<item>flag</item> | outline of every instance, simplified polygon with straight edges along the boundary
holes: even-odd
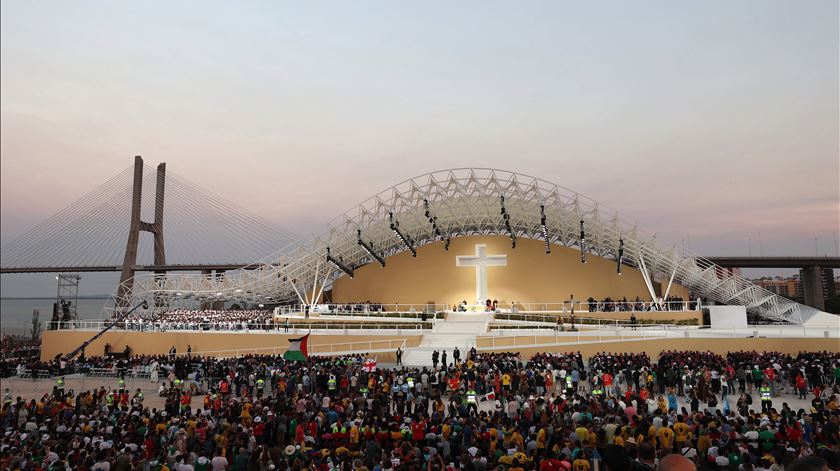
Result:
[[[308,350],[308,340],[309,334],[297,339],[289,339],[290,344],[283,357],[285,360],[298,361],[303,361],[309,359]]]
[[[481,402],[488,401],[494,401],[496,398],[495,391],[491,391],[483,396],[480,400]]]
[[[363,370],[367,372],[372,372],[376,370],[377,364],[377,360],[374,358],[367,358],[364,363],[363,366]]]

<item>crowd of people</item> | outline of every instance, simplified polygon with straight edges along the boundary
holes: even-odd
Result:
[[[643,301],[637,296],[635,300],[628,301],[626,297],[619,300],[614,300],[608,296],[600,301],[590,296],[586,302],[586,306],[589,312],[630,312],[634,311],[638,312],[649,311],[677,311],[698,310],[700,307],[700,299],[685,300],[678,296],[670,296],[661,299],[657,302],[647,302]]]
[[[239,330],[269,329],[273,328],[273,310],[237,310],[233,309],[217,310],[204,310],[176,309],[157,313],[154,317],[149,318],[142,314],[132,315],[122,321],[120,326],[126,330],[145,331],[190,330],[220,330],[224,331]]]
[[[600,353],[586,360],[578,353],[538,354],[524,361],[515,353],[486,354],[472,351],[432,368],[373,369],[363,355],[286,362],[281,356],[249,356],[225,359],[184,356],[136,356],[128,359],[86,358],[87,365],[116,369],[115,387],[75,391],[67,389],[61,375],[49,392],[32,398],[14,397],[6,388],[0,413],[0,469],[50,471],[155,471],[388,470],[628,470],[677,469],[683,464],[704,469],[758,470],[805,469],[813,465],[840,468],[840,411],[837,388],[840,384],[840,355],[835,352],[804,352],[794,356],[770,352],[734,352],[725,357],[708,352],[664,352],[655,363],[645,354]],[[758,400],[764,403],[767,384],[774,384],[770,407],[721,407],[716,389],[727,383],[739,389],[737,370],[748,366],[762,371]],[[128,389],[122,375],[137,368],[150,368],[164,400],[161,407],[148,406],[141,390]],[[805,378],[810,407],[790,407],[789,402],[776,403],[777,395],[800,382],[792,369]],[[701,405],[680,406],[677,395],[695,400],[702,380],[709,390]],[[79,368],[73,363],[58,365],[62,374]],[[741,395],[750,395],[748,380]]]

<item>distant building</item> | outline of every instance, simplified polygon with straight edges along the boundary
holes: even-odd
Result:
[[[773,293],[799,302],[803,301],[803,294],[802,287],[799,275],[795,275],[787,278],[777,277],[766,277],[750,280],[759,286]]]
[[[784,278],[778,276],[774,277],[764,277],[751,280],[755,284],[773,293],[801,303],[804,302],[804,294],[801,281],[801,277],[797,274],[790,277]],[[822,269],[822,290],[824,299],[828,299],[840,292],[840,276],[835,277],[833,269]]]

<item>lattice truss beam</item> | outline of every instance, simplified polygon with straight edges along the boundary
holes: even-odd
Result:
[[[137,300],[154,300],[159,307],[193,306],[210,301],[239,301],[255,303],[311,303],[343,273],[325,259],[327,246],[333,256],[352,269],[377,261],[357,243],[357,231],[361,229],[361,238],[384,258],[408,249],[390,228],[390,213],[399,224],[399,230],[418,246],[466,235],[510,235],[500,212],[500,197],[504,196],[511,229],[517,238],[543,240],[540,206],[544,206],[549,243],[580,249],[579,222],[585,220],[586,236],[584,246],[587,252],[606,258],[616,258],[620,239],[624,241],[623,264],[641,269],[644,265],[651,276],[657,273],[717,302],[747,306],[748,312],[772,321],[802,323],[798,304],[759,287],[698,256],[644,233],[613,210],[570,190],[534,177],[494,169],[454,169],[427,174],[401,183],[376,195],[329,223],[327,231],[306,245],[299,245],[278,257],[264,260],[259,269],[230,272],[220,276],[196,275],[142,275],[137,278],[131,295]]]

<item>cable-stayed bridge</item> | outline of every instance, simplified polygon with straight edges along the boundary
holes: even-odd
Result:
[[[138,271],[166,272],[173,271],[222,271],[254,267],[269,254],[278,253],[301,242],[297,235],[229,201],[172,172],[167,172],[164,163],[155,168],[144,164],[142,158],[137,156],[134,164],[49,218],[0,248],[0,273],[119,272],[123,272],[123,281]]]

